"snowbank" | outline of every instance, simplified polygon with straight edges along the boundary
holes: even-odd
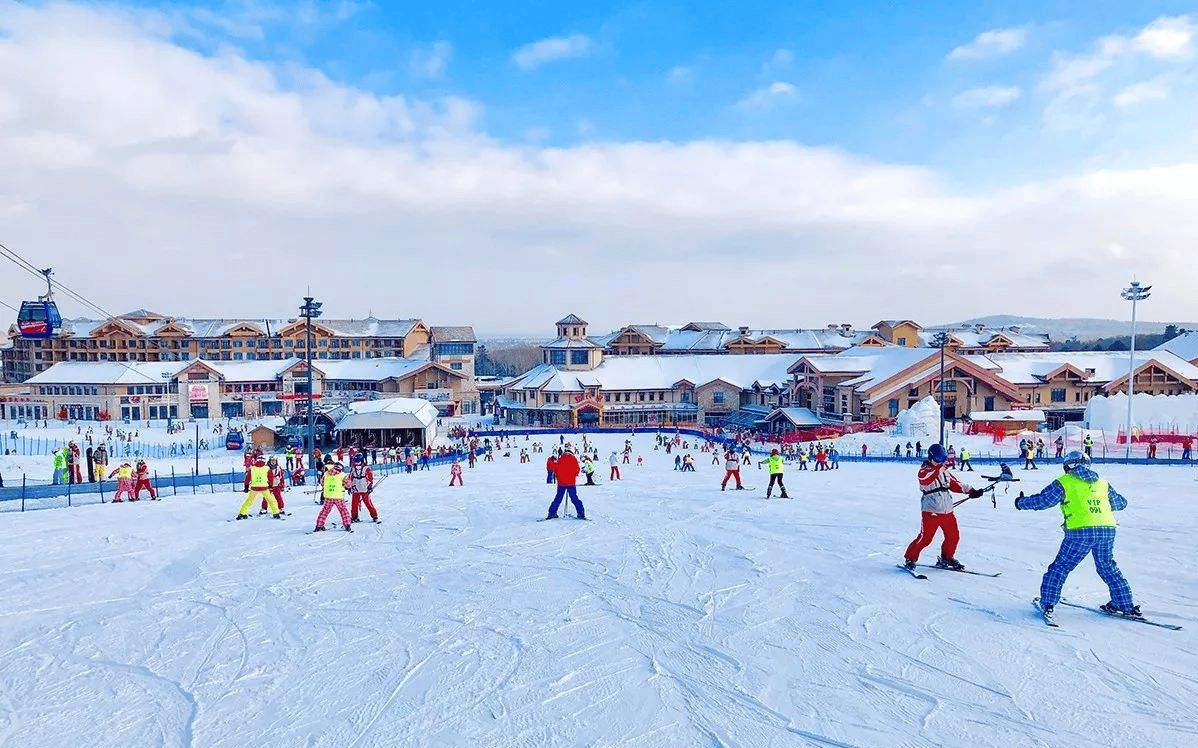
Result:
[[[899,435],[917,437],[928,437],[939,433],[940,423],[940,409],[936,400],[930,395],[921,399],[912,407],[898,415],[893,433]]]
[[[1136,393],[1133,400],[1133,428],[1143,431],[1193,433],[1198,431],[1198,394],[1166,395],[1152,395]],[[1086,408],[1085,417],[1090,429],[1099,429],[1115,432],[1126,428],[1127,404],[1127,395],[1122,392],[1111,396],[1097,396],[1091,399]]]

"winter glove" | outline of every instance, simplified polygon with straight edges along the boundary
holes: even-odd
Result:
[[[973,499],[982,497],[984,494],[984,490],[980,489],[973,489],[968,494],[969,498]]]

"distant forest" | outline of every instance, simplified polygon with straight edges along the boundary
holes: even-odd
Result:
[[[1054,342],[1051,346],[1053,350],[1066,351],[1130,351],[1131,335],[1090,340],[1079,340],[1075,338],[1061,342]],[[1164,333],[1136,335],[1136,350],[1146,350],[1154,348],[1169,340],[1190,331],[1171,324],[1166,326]]]

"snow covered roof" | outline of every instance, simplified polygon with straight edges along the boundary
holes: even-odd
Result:
[[[26,384],[85,384],[100,385],[123,384],[165,384],[180,371],[195,362],[72,362],[58,362],[27,380]]]
[[[588,339],[559,337],[541,345],[542,348],[551,349],[588,349],[601,348],[602,346]]]
[[[233,361],[198,359],[186,362],[181,371],[201,363],[219,373],[226,382],[267,382],[279,379],[285,371],[301,362],[300,358],[290,357],[283,359],[266,359],[247,361]]]
[[[858,374],[858,379],[853,381],[854,385],[865,384],[869,382],[880,382],[931,356],[939,356],[939,350],[930,348],[911,348],[903,346],[888,346],[879,348],[869,347],[853,347],[839,354],[808,354],[799,359],[799,363],[804,363],[814,371],[827,374]]]
[[[922,330],[919,334],[921,342],[927,346],[934,346],[933,339],[938,332],[946,332],[961,343],[962,348],[984,348],[999,337],[1007,339],[1012,347],[1027,348],[1048,349],[1050,341],[1048,334],[1031,334],[1007,328],[979,328],[975,326],[952,328],[929,328]]]
[[[574,314],[570,314],[556,323],[558,325],[585,325],[589,324]]]
[[[539,365],[515,380],[509,387],[538,389],[550,392],[578,392],[587,387],[599,387],[606,390],[670,389],[678,382],[687,381],[699,387],[720,379],[743,389],[749,389],[755,382],[762,385],[781,384],[788,380],[787,368],[796,360],[794,354],[628,356],[608,357],[595,369],[584,372],[565,371],[548,364]]]
[[[1037,384],[1045,381],[1046,377],[1063,366],[1070,365],[1089,375],[1086,381],[1096,384],[1111,382],[1126,376],[1129,360],[1127,352],[1089,351],[1072,351],[1068,352],[1044,352],[998,353],[962,357],[994,372],[1007,381],[1019,385]],[[1159,349],[1136,354],[1136,370],[1152,360],[1186,378],[1192,380],[1198,379],[1198,368],[1171,352]]]
[[[423,367],[437,365],[430,361],[414,358],[382,357],[365,359],[320,359],[313,361],[313,368],[324,374],[326,380],[369,381],[380,381],[384,379],[408,375]],[[460,377],[466,376],[458,372],[452,373]]]
[[[251,325],[265,334],[277,335],[279,330],[294,323],[297,319],[243,318],[232,319],[216,318],[173,318],[149,313],[137,314],[146,310],[134,310],[128,317],[145,319],[151,317],[158,318],[147,324],[141,324],[123,315],[112,319],[144,336],[152,336],[168,325],[185,329],[192,337],[221,337],[239,325]],[[361,320],[320,318],[313,323],[329,329],[340,337],[406,337],[421,321],[417,319],[395,320],[385,320],[369,317]],[[63,320],[62,330],[64,335],[76,337],[90,337],[97,328],[113,320],[97,320],[80,318]]]
[[[358,401],[349,403],[339,408],[331,414],[338,430],[371,429],[391,429],[412,428],[425,429],[437,420],[438,412],[435,406],[425,400],[413,398],[388,398],[370,401]]]
[[[435,343],[444,342],[476,342],[474,331],[471,326],[429,326],[431,342]]]
[[[1153,349],[1153,353],[1160,351],[1171,353],[1191,363],[1198,362],[1198,332],[1186,332],[1165,342]]]
[[[784,418],[792,424],[799,427],[816,426],[824,424],[815,413],[808,408],[802,407],[784,407],[775,409],[766,416],[764,420],[771,421],[777,418]]]
[[[967,416],[969,420],[986,422],[999,421],[1026,421],[1041,422],[1045,420],[1045,414],[1043,410],[1037,409],[1026,409],[1024,410],[1000,411],[973,411]]]

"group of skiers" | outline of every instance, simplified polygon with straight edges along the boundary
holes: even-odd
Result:
[[[1087,555],[1093,555],[1097,572],[1110,589],[1111,601],[1100,607],[1109,614],[1140,617],[1139,607],[1134,604],[1130,587],[1115,562],[1113,552],[1116,530],[1114,512],[1123,510],[1129,502],[1091,468],[1089,454],[1073,451],[1063,456],[1063,474],[1036,494],[1025,496],[1021,491],[1014,504],[1017,510],[1040,510],[1059,507],[1063,517],[1064,537],[1056,557],[1044,575],[1036,605],[1049,617],[1060,600],[1062,587],[1067,577]],[[932,444],[917,476],[921,497],[921,531],[906,549],[902,566],[913,573],[921,553],[933,540],[938,530],[944,536],[936,567],[963,572],[965,567],[955,557],[960,536],[954,508],[967,500],[981,497],[986,490],[963,483],[950,469],[947,451],[939,444]],[[953,501],[953,493],[967,495],[967,499]]]

